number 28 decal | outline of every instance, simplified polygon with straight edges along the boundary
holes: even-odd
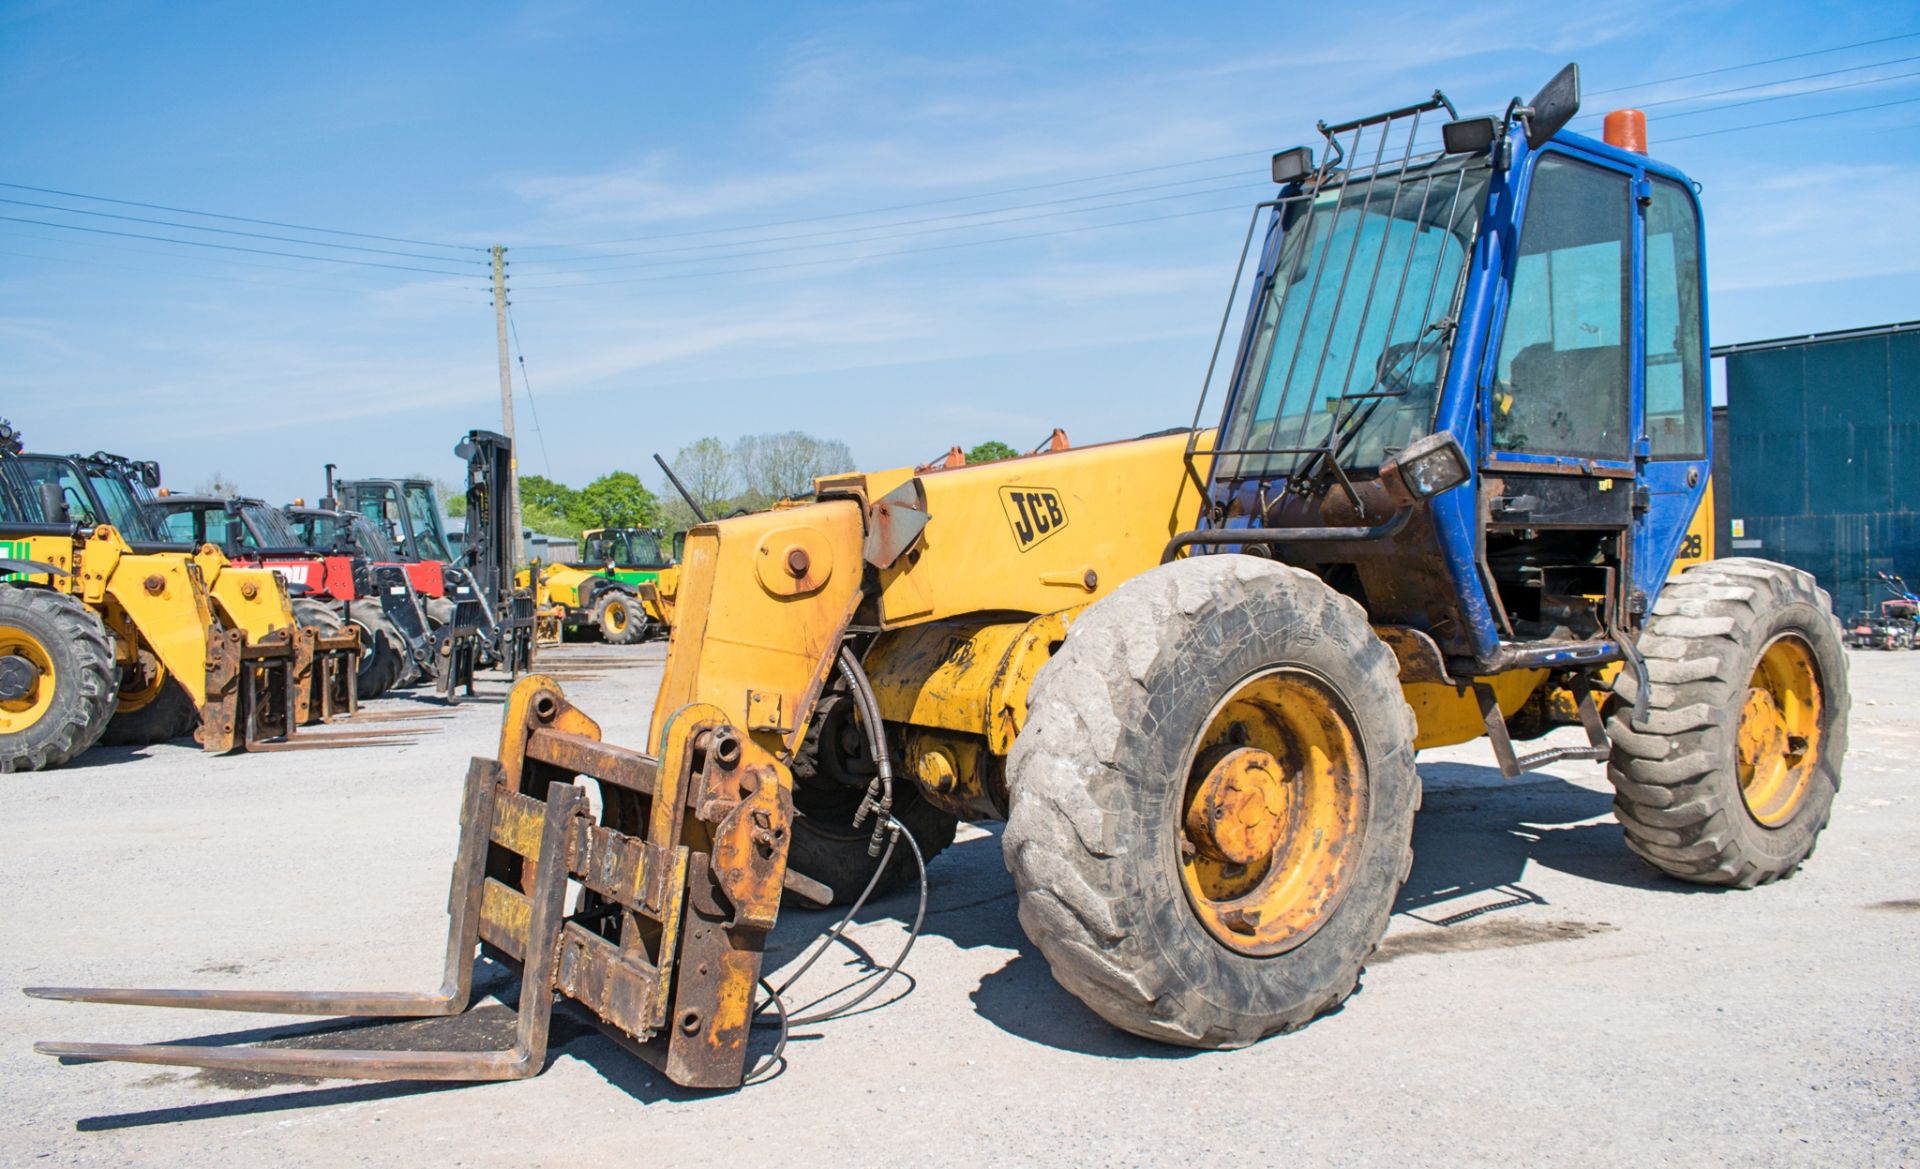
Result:
[[[1004,486],[999,489],[1002,502],[1019,550],[1025,552],[1065,527],[1068,520],[1059,492],[1053,489],[1019,486]]]

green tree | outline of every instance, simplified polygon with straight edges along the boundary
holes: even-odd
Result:
[[[576,493],[571,507],[566,514],[576,522],[575,534],[584,529],[623,527],[651,527],[656,525],[660,516],[659,500],[634,473],[624,471],[614,471],[595,480]]]
[[[1016,457],[1021,453],[1006,443],[996,440],[989,440],[972,447],[966,454],[966,463],[970,465],[992,462]]]
[[[572,510],[579,493],[566,485],[537,475],[523,475],[518,480],[523,512],[530,507],[538,507],[551,514],[564,515]]]
[[[523,527],[544,535],[576,538],[581,530],[581,525],[570,515],[555,513],[542,506],[529,504],[523,500],[521,510]]]

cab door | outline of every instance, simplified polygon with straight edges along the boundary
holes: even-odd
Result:
[[[1626,580],[1635,518],[1635,453],[1638,419],[1637,207],[1633,169],[1552,146],[1532,159],[1498,343],[1482,370],[1481,500],[1484,568],[1506,619],[1505,636],[1517,640],[1599,636],[1627,598]]]
[[[1712,515],[1693,525],[1696,510],[1712,506],[1706,490],[1710,470],[1706,375],[1707,348],[1704,309],[1703,254],[1699,209],[1690,188],[1672,178],[1650,173],[1639,185],[1643,293],[1641,332],[1642,408],[1638,462],[1645,507],[1635,533],[1635,584],[1643,604],[1650,605],[1676,559],[1694,560],[1711,554]]]

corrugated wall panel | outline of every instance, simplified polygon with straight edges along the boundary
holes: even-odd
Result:
[[[1755,555],[1790,563],[1814,573],[1833,596],[1836,610],[1844,615],[1872,605],[1885,595],[1872,574],[1884,569],[1920,586],[1920,334],[1900,333],[1731,353],[1726,357],[1728,486],[1722,512],[1731,530],[1720,555]]]

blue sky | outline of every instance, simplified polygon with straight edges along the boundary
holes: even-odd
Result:
[[[1154,431],[1189,419],[1266,152],[1316,137],[1312,125],[1446,92],[1466,111],[1496,110],[1571,59],[1582,64],[1590,126],[1610,106],[1647,103],[1655,152],[1704,184],[1714,339],[1743,340],[1920,318],[1920,80],[1920,35],[1651,86],[1680,75],[1920,32],[1912,4],[1601,3],[1353,6],[906,3],[845,5],[15,3],[0,5],[0,182],[417,241],[318,234],[0,187],[0,216],[426,269],[418,272],[193,247],[0,219],[0,406],[40,449],[108,450],[158,459],[184,487],[218,471],[272,500],[317,493],[323,461],[356,473],[459,473],[449,450],[463,430],[499,422],[493,322],[479,248],[509,246],[514,313],[540,426],[521,391],[522,469],[578,483],[699,438],[795,428],[848,442],[862,466],[898,465],[992,437],[1031,447],[1060,425],[1079,443]],[[312,246],[26,206],[31,203],[395,252]],[[1680,136],[1902,100],[1878,110],[1682,140]]]

